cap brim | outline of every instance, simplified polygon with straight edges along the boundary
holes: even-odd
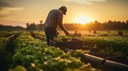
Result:
[[[66,12],[63,14],[66,15]]]

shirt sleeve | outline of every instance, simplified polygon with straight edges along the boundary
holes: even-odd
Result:
[[[62,24],[63,18],[63,14],[61,13],[59,13],[57,18],[58,20],[58,24]]]

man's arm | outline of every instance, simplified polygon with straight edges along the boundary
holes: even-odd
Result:
[[[63,30],[66,35],[69,35],[68,31],[67,31],[63,25],[62,21],[63,17],[63,15],[59,14],[58,19],[58,24],[61,29],[62,30]]]
[[[59,27],[63,30],[66,35],[69,35],[68,31],[66,30],[62,23],[59,23]]]

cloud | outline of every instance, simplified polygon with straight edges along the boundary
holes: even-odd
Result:
[[[99,2],[106,2],[108,0],[86,0],[88,1]]]
[[[92,4],[94,2],[106,2],[108,0],[63,0],[61,1],[71,2],[84,4]]]
[[[4,8],[0,11],[0,15],[2,15],[6,14],[6,15],[10,14],[15,11],[20,11],[24,9],[21,7],[6,7]]]
[[[23,10],[25,8],[13,6],[8,0],[0,0],[0,19],[4,19],[12,16],[12,13],[15,12]]]
[[[12,7],[12,5],[5,0],[4,2],[4,0],[0,0],[0,10],[5,7]]]
[[[5,7],[1,9],[0,14],[0,18],[3,19],[8,18],[6,17],[11,17],[11,14],[14,12],[20,11],[24,9],[25,8],[19,7]]]

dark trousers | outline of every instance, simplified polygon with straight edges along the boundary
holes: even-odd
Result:
[[[45,33],[47,40],[47,44],[49,45],[53,45],[54,37],[57,37],[57,32],[55,28],[50,27],[46,27],[45,29]]]

